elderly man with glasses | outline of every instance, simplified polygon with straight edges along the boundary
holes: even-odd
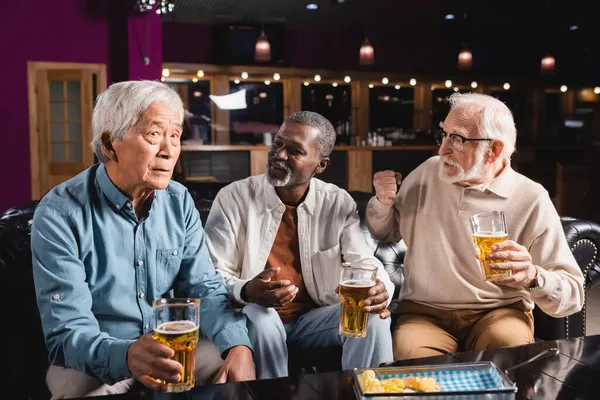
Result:
[[[532,310],[535,304],[552,317],[561,317],[580,311],[583,303],[583,276],[567,244],[558,215],[546,190],[540,185],[513,170],[509,159],[515,150],[516,130],[511,111],[499,100],[483,94],[456,94],[449,98],[451,107],[438,135],[439,155],[429,159],[409,174],[398,189],[402,177],[393,171],[376,172],[373,183],[376,191],[367,208],[366,221],[372,236],[382,241],[398,241],[403,238],[407,246],[405,262],[405,279],[401,289],[393,340],[395,359],[417,358],[465,350],[522,345],[533,342],[533,319]],[[494,245],[488,257],[493,269],[510,270],[509,276],[492,281],[486,280],[474,247],[469,219],[472,215],[487,211],[504,211],[507,221],[508,239]]]

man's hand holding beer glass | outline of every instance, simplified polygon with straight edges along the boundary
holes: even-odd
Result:
[[[166,382],[176,383],[181,380],[182,366],[179,362],[171,359],[175,354],[174,350],[167,346],[155,340],[152,334],[146,334],[136,340],[129,348],[127,355],[127,362],[129,369],[134,377],[145,386],[154,391],[165,391],[169,388]]]
[[[401,174],[390,170],[382,171],[374,173],[373,183],[376,193],[376,197],[382,204],[390,206],[394,204],[396,192],[397,192],[397,185],[401,185],[402,178]]]
[[[369,291],[366,299],[363,304],[364,305],[363,310],[368,313],[375,314],[379,314],[379,317],[382,319],[388,318],[391,314],[387,307],[387,300],[389,299],[389,295],[387,291],[383,282],[377,279],[375,285]]]
[[[493,251],[488,256],[490,262],[490,268],[496,270],[511,270],[510,276],[496,280],[496,284],[508,285],[518,287],[520,286],[529,287],[533,284],[537,275],[537,270],[532,262],[532,258],[527,248],[511,240],[506,240],[493,245],[491,249]],[[496,262],[496,260],[501,260],[501,262]]]
[[[482,265],[486,280],[503,285],[531,287],[537,274],[537,269],[532,263],[532,258],[528,250],[523,246],[508,238],[508,231],[505,213],[501,211],[492,211],[472,215],[470,219],[477,256]]]

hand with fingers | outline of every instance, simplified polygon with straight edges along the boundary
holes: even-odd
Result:
[[[280,307],[292,302],[297,294],[299,289],[288,280],[272,280],[280,271],[280,267],[271,267],[263,271],[246,283],[242,289],[241,297],[245,301],[251,303],[255,303],[265,307]]]
[[[368,313],[379,314],[380,318],[383,319],[390,317],[391,313],[387,308],[387,301],[389,297],[389,294],[383,282],[377,279],[375,284],[369,291],[365,300],[363,304],[363,310]],[[339,293],[339,285],[334,292]]]
[[[373,185],[375,189],[377,198],[383,205],[393,205],[394,203],[397,190],[397,185],[401,185],[402,177],[400,173],[389,170],[374,173]]]
[[[235,346],[229,350],[228,354],[220,369],[216,375],[213,383],[239,382],[243,381],[256,380],[255,367],[253,360],[253,353],[247,346]]]
[[[535,280],[537,275],[537,270],[535,266],[532,262],[532,258],[527,248],[511,240],[506,240],[492,246],[492,251],[487,257],[491,261],[490,268],[497,270],[511,270],[511,276],[493,281],[497,284],[508,285],[518,287],[531,287]],[[500,260],[500,262],[493,262]]]
[[[166,345],[160,343],[153,338],[151,334],[145,334],[132,343],[127,352],[127,365],[134,378],[141,382],[146,387],[154,391],[167,391],[167,382],[172,383],[176,383],[180,381],[183,368],[180,363],[171,359],[174,355],[174,351]]]

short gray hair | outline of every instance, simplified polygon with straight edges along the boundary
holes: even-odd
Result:
[[[92,117],[92,131],[93,137],[91,143],[92,149],[101,163],[108,161],[102,150],[101,136],[104,132],[108,132],[112,138],[122,141],[128,129],[136,125],[140,118],[150,106],[156,103],[163,103],[180,113],[180,123],[183,123],[184,113],[182,102],[177,92],[162,82],[146,80],[128,81],[115,83],[97,97]]]
[[[476,113],[476,126],[482,138],[489,138],[502,141],[504,145],[504,149],[502,154],[502,158],[509,159],[515,150],[516,137],[517,133],[512,112],[505,104],[496,98],[488,95],[473,93],[454,93],[448,99],[450,103],[450,112],[454,109],[474,110]]]
[[[301,111],[299,112],[295,112],[288,116],[287,121],[298,123],[315,129],[318,131],[318,135],[315,140],[320,157],[328,157],[333,149],[336,139],[336,132],[330,121],[320,114],[309,111]]]

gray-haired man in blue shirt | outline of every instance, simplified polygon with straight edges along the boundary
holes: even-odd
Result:
[[[201,299],[200,328],[205,337],[217,345],[221,356],[211,357],[205,353],[199,354],[196,376],[211,376],[215,382],[254,380],[255,373],[245,316],[227,309],[229,300],[223,278],[214,268],[207,251],[204,231],[192,199],[185,187],[170,180],[180,151],[180,138],[182,133],[183,105],[178,95],[166,85],[152,81],[130,81],[113,84],[98,97],[92,117],[92,147],[100,162],[47,193],[37,207],[33,221],[31,241],[35,285],[45,338],[51,356],[47,382],[54,398],[127,392],[136,379],[151,390],[165,390],[166,386],[151,378],[175,382],[180,378],[181,364],[171,359],[173,351],[152,338],[152,301],[162,297],[195,297]],[[201,340],[198,351],[215,346],[203,346]]]

